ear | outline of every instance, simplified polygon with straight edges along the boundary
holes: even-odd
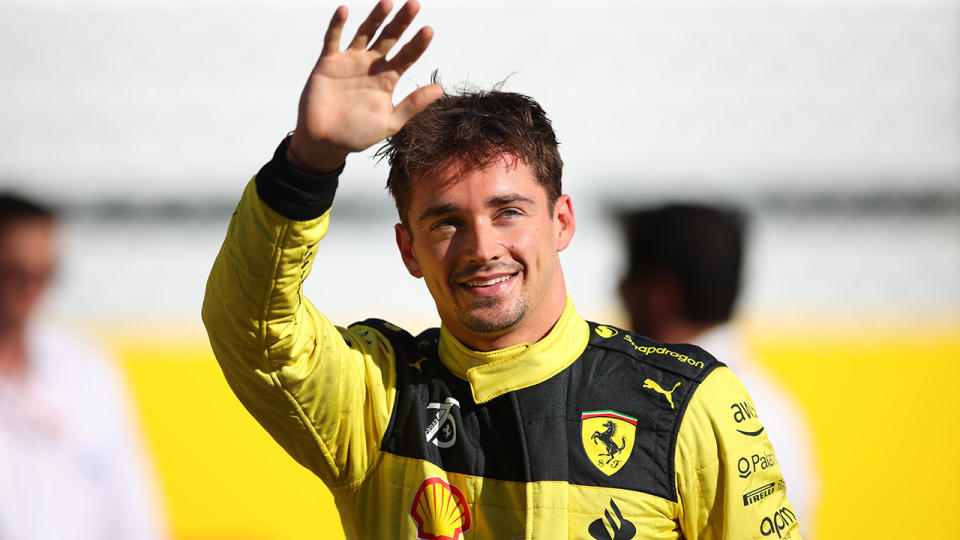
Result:
[[[412,239],[409,230],[399,223],[395,225],[395,233],[397,245],[401,255],[404,264],[411,275],[416,278],[421,278],[423,275],[414,254],[412,244]]]
[[[557,252],[564,251],[571,241],[575,231],[575,217],[573,212],[571,199],[569,195],[563,194],[556,200],[554,211],[554,222],[557,226],[556,234]]]

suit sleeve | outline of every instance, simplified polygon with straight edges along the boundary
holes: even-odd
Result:
[[[302,284],[312,268],[319,241],[327,231],[332,194],[324,198],[297,195],[289,183],[276,183],[278,161],[280,148],[274,158],[247,187],[229,225],[226,238],[214,264],[207,285],[202,314],[212,348],[231,388],[251,414],[292,457],[319,476],[330,488],[349,488],[361,482],[378,460],[380,442],[389,421],[394,400],[396,375],[391,344],[377,330],[355,327],[350,330],[334,326],[302,294]]]
[[[744,540],[751,539],[800,540],[799,527],[794,509],[786,497],[787,492],[774,451],[752,401],[742,384],[727,367],[720,367],[706,377],[690,401],[680,427],[676,451],[677,484],[681,529],[688,540]]]

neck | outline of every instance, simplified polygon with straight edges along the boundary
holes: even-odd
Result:
[[[0,326],[0,376],[12,376],[21,374],[26,371],[27,363],[27,352],[25,334],[25,326],[22,324],[4,324]]]
[[[683,321],[676,321],[672,324],[662,327],[656,336],[651,336],[655,340],[668,343],[687,343],[694,342],[698,336],[714,327],[720,323],[704,323],[700,324]]]

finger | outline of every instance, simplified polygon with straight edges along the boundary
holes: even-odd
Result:
[[[394,108],[391,119],[391,128],[392,133],[396,133],[411,119],[443,95],[443,88],[438,84],[431,84],[416,90],[409,95]]]
[[[382,55],[386,55],[391,48],[396,44],[402,34],[410,24],[415,17],[419,10],[420,6],[416,0],[410,0],[403,6],[393,19],[383,30],[370,49]]]
[[[396,71],[398,75],[402,75],[425,51],[433,37],[433,30],[429,27],[423,27],[417,33],[409,42],[405,44],[393,58],[389,62],[390,68]]]
[[[370,13],[365,21],[360,25],[354,38],[348,48],[353,49],[365,49],[373,36],[381,25],[392,8],[392,2],[389,0],[380,0]]]
[[[322,54],[330,54],[338,52],[339,48],[342,30],[348,14],[348,8],[345,6],[339,6],[335,11],[332,17],[324,37],[324,41]]]

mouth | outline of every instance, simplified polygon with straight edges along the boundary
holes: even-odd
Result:
[[[507,289],[512,283],[518,272],[512,273],[504,273],[486,276],[476,276],[464,281],[458,283],[459,287],[476,296],[493,296],[499,294]]]

